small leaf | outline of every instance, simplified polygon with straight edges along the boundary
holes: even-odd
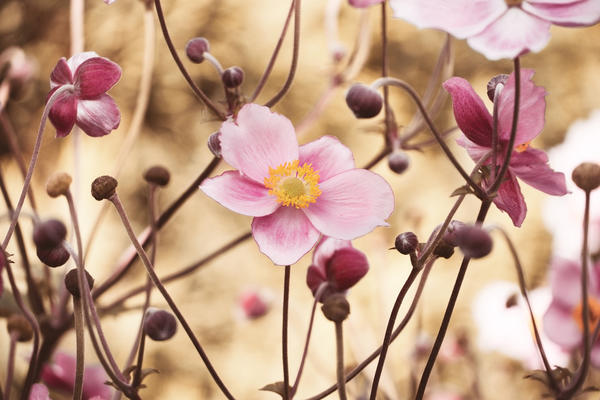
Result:
[[[258,390],[264,391],[268,391],[276,393],[283,397],[284,397],[284,382],[280,381],[274,383],[266,385]],[[288,386],[288,394],[292,394],[292,388]]]
[[[463,186],[462,186],[454,190],[450,195],[450,197],[453,197],[461,195],[465,195],[473,193],[469,186],[467,185]]]
[[[142,381],[148,376],[152,374],[160,374],[160,372],[158,369],[152,368],[144,368],[146,369],[142,369],[141,375],[141,379]]]

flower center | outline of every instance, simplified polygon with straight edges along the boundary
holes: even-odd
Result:
[[[509,7],[514,6],[520,6],[522,2],[522,0],[505,0],[505,2]]]
[[[588,300],[588,317],[590,334],[594,331],[596,325],[600,320],[600,301],[594,298],[590,297]],[[579,327],[582,333],[584,328],[583,325],[582,310],[583,306],[581,302],[574,308],[572,313],[572,317],[575,321]]]
[[[314,171],[311,164],[305,163],[299,167],[299,159],[292,162],[287,162],[275,168],[269,168],[269,177],[264,178],[264,185],[269,190],[269,194],[276,196],[277,202],[285,206],[292,206],[299,209],[307,208],[311,203],[315,203],[321,192],[318,185],[320,177],[318,171]]]
[[[531,141],[529,141],[524,143],[523,143],[517,146],[515,146],[515,150],[520,153],[526,151],[529,146]]]

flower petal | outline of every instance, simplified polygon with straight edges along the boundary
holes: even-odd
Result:
[[[335,252],[337,250],[347,247],[352,247],[352,243],[348,240],[343,240],[332,238],[333,237],[324,236],[320,242],[317,245],[313,254],[313,264],[315,265],[324,272],[326,271],[326,266],[327,262]]]
[[[59,85],[66,84],[71,84],[73,80],[72,75],[66,60],[63,56],[57,63],[51,73],[50,78],[50,83],[51,89]]]
[[[263,216],[271,214],[279,207],[275,196],[268,194],[268,190],[262,185],[242,175],[237,171],[227,171],[221,175],[204,181],[199,187],[205,194],[229,209],[240,214],[251,216]]]
[[[564,308],[575,308],[581,301],[581,270],[578,264],[572,261],[563,259],[557,259],[552,263],[551,276],[551,281],[553,301]]]
[[[491,147],[486,147],[480,146],[474,143],[467,138],[463,134],[463,136],[457,138],[456,143],[467,150],[467,152],[472,159],[477,162],[491,151]],[[488,163],[491,163],[491,159]]]
[[[110,387],[104,383],[110,379],[107,374],[101,366],[97,365],[95,366],[89,366],[84,369],[83,397],[91,400],[95,398],[107,400],[111,398],[113,392]]]
[[[517,181],[512,174],[508,171],[504,182],[500,186],[496,196],[493,201],[496,206],[501,210],[507,212],[512,220],[514,225],[520,227],[526,215],[527,207]]]
[[[78,101],[74,93],[70,90],[66,90],[59,94],[49,112],[48,116],[57,131],[57,137],[65,137],[70,133],[76,121]],[[54,92],[61,87],[57,86],[48,93],[48,101]]]
[[[406,20],[420,28],[435,28],[443,30],[461,39],[471,36],[480,32],[493,21],[500,17],[507,7],[503,0],[454,0],[450,1],[428,0],[391,0],[390,4],[394,12],[394,16]]]
[[[491,147],[492,133],[492,117],[486,108],[481,98],[475,92],[469,82],[462,78],[457,77],[453,77],[443,83],[443,87],[451,95],[454,114],[458,126],[468,139],[481,146],[487,147]]]
[[[119,126],[120,122],[120,113],[118,108],[113,99],[109,95],[103,94],[95,100],[79,100],[77,107],[77,124],[84,132],[90,136],[95,137],[103,136],[108,134]]]
[[[553,301],[543,317],[543,329],[549,339],[567,349],[574,349],[580,345],[582,337],[581,331],[573,318],[571,314],[571,310],[565,308]]]
[[[74,387],[76,368],[76,358],[60,351],[54,355],[52,363],[44,366],[41,374],[41,378],[45,384],[52,389],[56,390],[60,390],[68,392],[72,392]]]
[[[268,108],[254,104],[247,104],[239,111],[236,121],[229,120],[222,123],[220,139],[223,159],[246,176],[262,184],[264,179],[269,176],[269,168],[275,168],[287,162],[298,160],[298,145],[294,129],[290,121],[285,117],[279,114],[271,112]]]
[[[514,58],[529,51],[537,52],[544,48],[549,40],[550,36],[550,23],[537,17],[526,13],[518,7],[510,7],[503,15],[477,35],[469,38],[468,42],[471,47],[484,55],[491,60],[496,60],[504,58]]]
[[[341,172],[355,168],[354,158],[351,150],[340,142],[337,138],[330,136],[323,136],[317,140],[299,147],[299,157],[300,165],[307,163],[311,164],[314,171],[318,172],[321,182],[324,181]]]
[[[93,57],[83,62],[74,73],[74,83],[80,99],[93,99],[108,91],[121,78],[121,69],[119,65],[103,57]]]
[[[529,142],[539,134],[543,128],[545,120],[545,95],[547,94],[544,88],[539,86],[535,86],[531,79],[534,73],[533,69],[521,69],[521,75],[520,90],[519,113],[515,145],[520,145]],[[515,87],[514,73],[512,73],[499,96],[498,115],[499,121],[498,132],[500,141],[508,141],[510,137],[514,109]]]
[[[51,400],[49,396],[49,391],[48,389],[45,385],[38,383],[34,384],[33,385],[29,396],[29,400]]]
[[[349,4],[354,7],[359,8],[364,8],[373,5],[378,4],[383,2],[385,0],[349,0]]]
[[[97,53],[92,51],[88,52],[77,53],[67,60],[67,63],[71,71],[76,71],[76,70],[82,63],[91,58],[98,57],[99,57]]]
[[[558,25],[567,26],[586,26],[595,24],[600,21],[600,2],[596,0],[568,1],[552,1],[550,0],[536,1],[531,1],[522,3],[523,9],[532,14]]]
[[[567,192],[565,177],[563,173],[552,170],[548,164],[548,157],[544,151],[532,148],[528,148],[525,152],[513,152],[510,164],[511,171],[520,179],[539,190],[551,195],[565,195]]]
[[[253,236],[261,252],[271,259],[274,264],[279,265],[291,265],[295,263],[314,246],[318,239],[320,234],[301,211],[292,207],[281,207],[271,215],[260,217],[255,217],[252,223],[252,230]]]
[[[322,192],[315,203],[303,210],[316,228],[325,235],[340,239],[351,240],[369,232],[378,226],[387,226],[385,219],[390,215],[394,208],[394,195],[388,183],[380,176],[372,172],[362,169],[355,169],[343,172],[323,182],[319,186]]]

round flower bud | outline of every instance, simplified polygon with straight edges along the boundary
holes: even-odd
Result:
[[[13,333],[17,335],[15,339],[19,342],[26,342],[32,339],[33,335],[33,331],[31,326],[29,322],[23,315],[19,314],[13,314],[8,318],[7,323],[7,331],[12,335]]]
[[[92,182],[91,191],[93,197],[98,201],[109,198],[114,195],[118,183],[116,179],[108,175],[104,175],[97,178]]]
[[[204,60],[204,52],[208,52],[210,50],[210,46],[208,40],[202,37],[198,37],[192,39],[188,41],[186,45],[185,50],[187,56],[192,62],[197,63],[202,63]]]
[[[471,258],[481,258],[487,255],[491,252],[493,243],[490,234],[484,229],[479,226],[470,225],[466,225],[456,232],[456,242],[465,256]]]
[[[177,322],[174,316],[170,313],[166,311],[153,308],[148,308],[144,322],[144,331],[148,337],[156,341],[162,341],[170,339],[176,333],[177,327]]]
[[[346,319],[350,312],[350,307],[348,302],[346,298],[343,294],[338,293],[330,296],[325,299],[322,308],[322,310],[326,318],[334,322],[341,322]]]
[[[458,246],[457,238],[457,234],[460,230],[466,226],[466,224],[460,221],[456,220],[452,220],[449,224],[442,238],[445,242],[452,246]],[[437,236],[437,230],[436,233]]]
[[[365,276],[369,269],[369,265],[366,256],[362,252],[351,247],[345,247],[335,251],[327,264],[327,267],[331,282],[337,290],[344,291],[355,285],[361,278]]]
[[[38,257],[42,262],[50,267],[58,267],[63,265],[66,263],[70,256],[69,252],[62,246],[58,246],[53,248],[46,248],[38,247],[36,252]]]
[[[411,232],[405,232],[398,235],[395,240],[395,248],[402,254],[407,255],[413,252],[417,249],[418,243],[418,239],[415,233]]]
[[[402,174],[409,166],[409,158],[406,153],[399,150],[392,152],[388,157],[388,165],[390,169],[394,172],[398,174]]]
[[[505,74],[501,74],[494,76],[487,84],[487,94],[489,99],[493,102],[497,85],[499,84],[506,85],[506,83],[509,77],[509,75]]]
[[[346,95],[346,102],[349,107],[357,118],[371,118],[377,115],[381,111],[383,104],[383,100],[380,94],[372,88],[363,84],[354,84],[349,90]]]
[[[37,248],[53,248],[61,245],[61,243],[65,240],[67,232],[65,225],[61,221],[54,219],[50,219],[45,221],[37,223],[34,228],[33,236],[33,240]]]
[[[63,172],[59,172],[52,175],[48,180],[46,184],[46,191],[49,196],[54,198],[58,197],[62,195],[66,195],[69,189],[72,180],[71,176],[67,173]]]
[[[600,164],[591,162],[585,162],[580,164],[573,170],[572,175],[572,180],[578,187],[587,192],[591,192],[600,186]]]
[[[74,297],[80,297],[81,294],[79,289],[78,278],[78,273],[76,268],[69,271],[65,276],[64,282],[67,289]],[[85,270],[85,274],[90,290],[93,288],[94,282],[94,278],[89,274],[87,270]]]
[[[454,246],[451,245],[442,239],[438,244],[434,250],[433,253],[435,255],[442,258],[449,259],[454,253]]]
[[[234,66],[224,70],[221,77],[222,81],[226,88],[234,89],[238,87],[243,83],[244,77],[244,73],[242,69],[236,66]]]
[[[207,144],[209,149],[215,157],[221,158],[221,146],[220,137],[221,133],[219,132],[215,132],[209,136]]]
[[[146,181],[151,184],[154,184],[161,187],[165,186],[169,183],[170,179],[170,173],[165,167],[161,166],[154,166],[145,171],[143,176]]]

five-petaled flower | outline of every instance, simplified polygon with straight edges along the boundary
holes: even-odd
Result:
[[[76,123],[87,135],[95,137],[103,136],[108,134],[119,126],[120,120],[120,113],[113,99],[105,93],[117,83],[121,76],[121,68],[115,63],[92,52],[83,52],[75,55],[68,60],[61,58],[51,73],[50,80],[51,90],[48,95],[48,100],[60,88],[68,87],[58,97],[51,107],[49,117],[57,131],[57,137],[63,137],[69,134]]]
[[[268,108],[254,104],[247,104],[239,112],[236,118],[224,122],[220,130],[222,157],[238,171],[228,171],[219,176],[205,181],[200,187],[204,193],[226,207],[238,213],[254,217],[252,224],[252,234],[261,251],[277,265],[289,265],[295,263],[315,245],[321,234],[345,240],[350,240],[369,232],[378,226],[387,226],[385,220],[394,209],[394,197],[391,188],[383,178],[373,172],[356,168],[351,151],[334,137],[326,136],[299,147],[292,123],[284,116],[271,112]]]
[[[467,38],[470,46],[490,59],[514,58],[529,51],[537,52],[543,49],[549,41],[551,24],[566,26],[590,26],[600,21],[600,1],[596,0],[391,0],[390,3],[396,17],[403,18],[421,28],[436,28],[447,32],[461,39]]]
[[[521,94],[519,106],[519,115],[515,143],[506,175],[493,201],[498,208],[508,213],[515,226],[520,226],[526,216],[527,208],[516,177],[524,181],[535,188],[551,195],[563,195],[567,193],[564,174],[552,170],[548,165],[548,157],[544,151],[532,148],[528,145],[540,132],[544,126],[545,102],[544,98],[546,94],[544,88],[535,86],[531,80],[534,70],[524,69],[521,73]],[[490,155],[492,145],[493,119],[481,99],[465,79],[454,77],[444,82],[443,86],[451,94],[455,119],[464,136],[457,140],[458,144],[465,147],[473,160],[478,163],[483,157],[488,157],[483,166],[491,170],[493,162]],[[515,96],[515,81],[513,72],[509,77],[504,87],[495,101],[498,102],[498,153],[496,159],[496,166],[501,164],[506,153],[511,131]],[[491,174],[484,175],[483,187],[488,188],[491,184]]]

